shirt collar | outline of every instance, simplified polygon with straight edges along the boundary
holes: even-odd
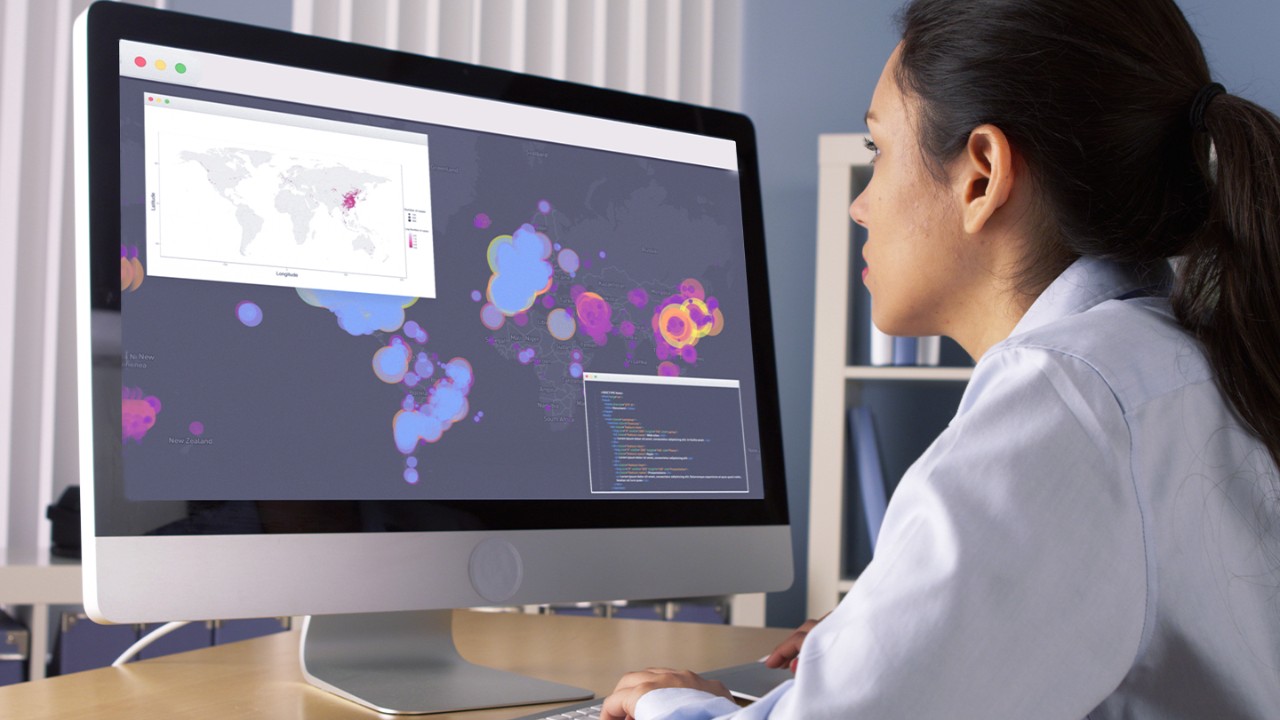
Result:
[[[1058,319],[1083,312],[1105,301],[1138,294],[1166,294],[1172,282],[1172,273],[1166,262],[1157,262],[1154,267],[1143,268],[1094,257],[1081,257],[1074,262],[1043,291],[1013,329],[1011,337],[1040,327]]]

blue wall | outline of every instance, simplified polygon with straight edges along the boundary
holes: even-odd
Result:
[[[1280,4],[1272,0],[1178,0],[1180,5],[1198,34],[1204,47],[1214,79],[1223,83],[1229,92],[1248,98],[1280,114],[1280,48],[1277,44],[1277,35],[1280,31]]]
[[[805,609],[811,379],[816,217],[816,135],[826,132],[865,132],[862,119],[882,67],[898,39],[891,19],[902,3],[898,0],[745,0],[747,10],[744,22],[743,110],[754,120],[759,138],[771,285],[778,350],[784,439],[796,549],[797,582],[792,590],[769,597],[768,624],[787,627],[804,621]],[[1214,77],[1232,91],[1280,112],[1280,52],[1275,39],[1280,30],[1280,4],[1272,0],[1181,0],[1180,5],[1201,37]]]
[[[814,278],[816,217],[817,135],[821,133],[865,131],[863,117],[881,69],[897,40],[891,22],[898,0],[822,1],[747,0],[743,45],[743,111],[752,118],[758,135],[768,257],[781,398],[783,434],[794,542],[796,581],[791,591],[773,594],[768,601],[767,622],[773,626],[793,626],[804,620],[807,567],[807,536],[811,377],[814,322]]]

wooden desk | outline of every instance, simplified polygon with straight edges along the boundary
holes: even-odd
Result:
[[[133,663],[122,668],[106,668],[0,688],[0,715],[24,720],[90,718],[97,720],[144,720],[148,718],[192,718],[298,720],[385,717],[308,685],[300,676],[297,630],[242,642]],[[790,634],[790,630],[636,620],[455,611],[455,641],[463,655],[476,662],[608,693],[623,672],[648,666],[666,666],[704,670],[745,662],[761,657]],[[516,708],[423,716],[434,719],[470,718],[488,720],[513,718],[536,711],[536,705]]]

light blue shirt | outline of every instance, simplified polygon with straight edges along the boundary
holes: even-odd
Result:
[[[1245,430],[1218,390],[1200,346],[1176,324],[1164,298],[1117,299],[1168,281],[1166,273],[1145,278],[1107,261],[1083,258],[1072,265],[1040,296],[1009,336],[981,357],[951,424],[903,477],[888,506],[874,559],[838,608],[805,639],[796,678],[745,710],[701,692],[673,688],[646,694],[636,710],[639,720],[749,719],[948,718],[1280,718],[1280,474],[1263,445]]]

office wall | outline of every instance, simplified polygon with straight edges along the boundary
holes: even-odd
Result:
[[[883,63],[898,40],[891,18],[902,4],[899,0],[748,0],[744,18],[743,111],[753,118],[759,135],[774,321],[778,349],[785,451],[796,548],[797,583],[792,590],[769,597],[768,624],[786,626],[803,622],[806,567],[811,378],[814,301],[812,288],[815,261],[816,135],[825,132],[865,132],[863,117]],[[1180,5],[1200,35],[1216,79],[1232,91],[1250,98],[1275,111],[1280,111],[1280,48],[1274,38],[1280,31],[1280,4],[1272,0],[1180,0]]]

